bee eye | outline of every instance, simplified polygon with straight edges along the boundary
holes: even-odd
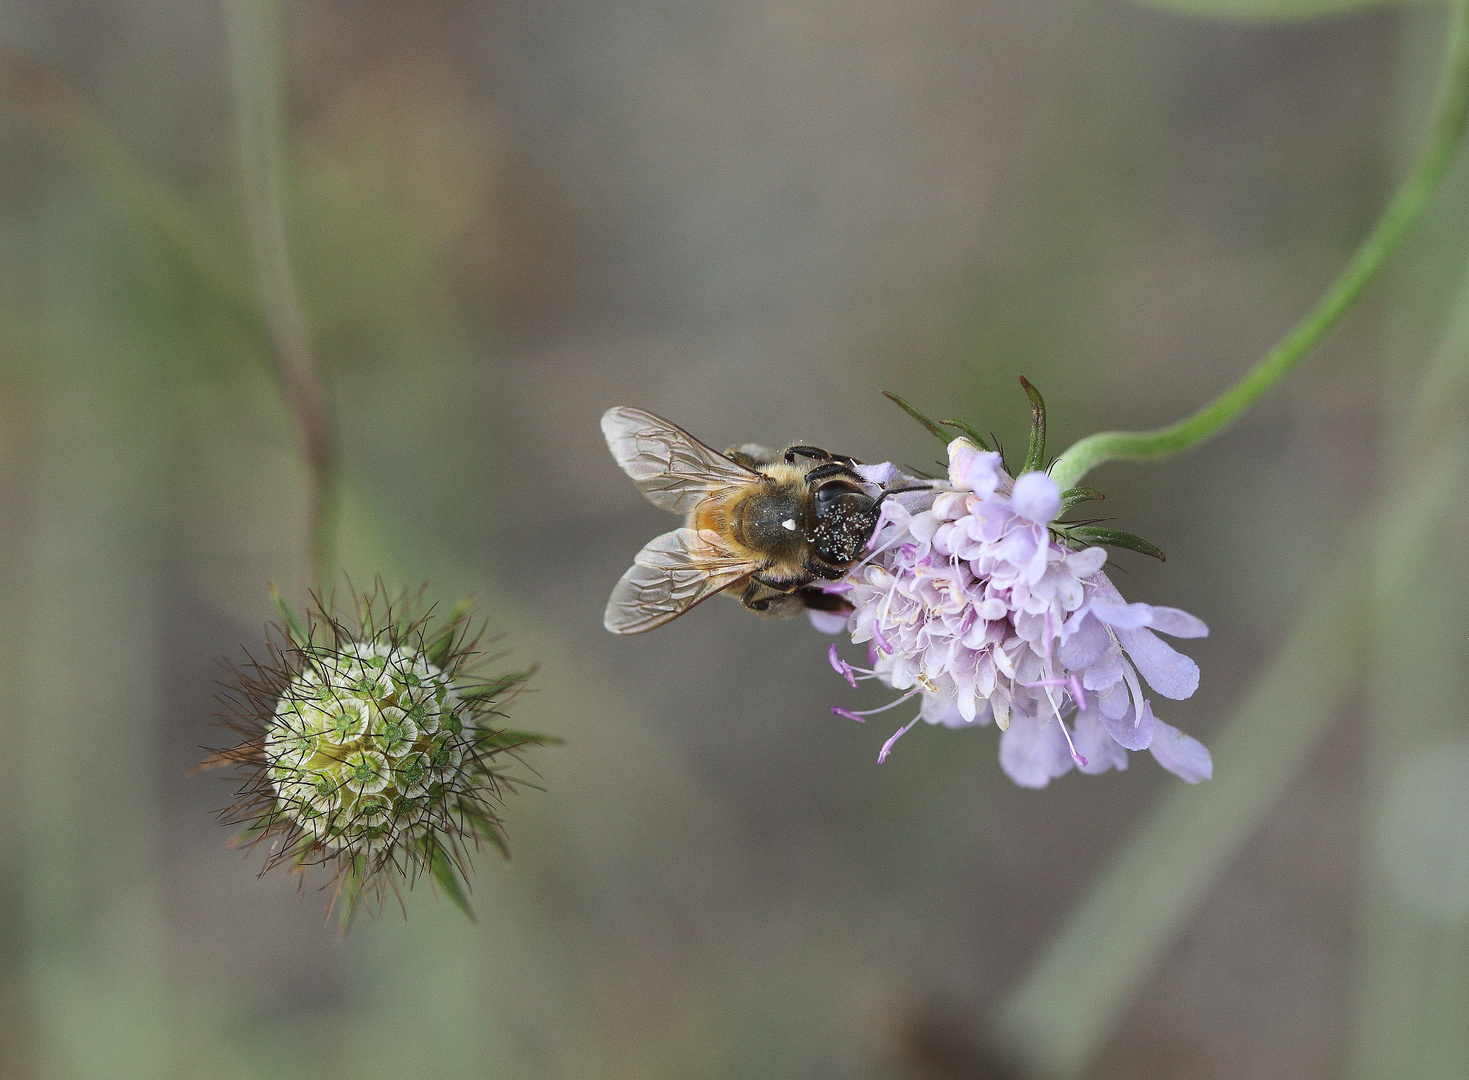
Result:
[[[818,515],[828,511],[848,489],[839,484],[827,484],[816,491],[814,497]]]
[[[817,523],[812,537],[815,556],[833,566],[842,567],[852,564],[859,556],[862,547],[872,535],[878,516],[876,501],[865,494],[833,484],[816,491]]]

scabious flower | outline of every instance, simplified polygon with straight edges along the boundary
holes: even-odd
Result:
[[[993,721],[1001,731],[999,755],[1003,769],[1018,785],[1039,788],[1075,767],[1088,774],[1127,767],[1128,751],[1149,750],[1162,766],[1191,783],[1210,777],[1213,767],[1206,747],[1155,717],[1142,684],[1166,699],[1186,699],[1198,686],[1198,666],[1156,636],[1201,637],[1208,632],[1201,620],[1178,609],[1125,601],[1102,570],[1107,554],[1101,547],[1074,548],[1054,523],[1062,510],[1062,492],[1045,472],[1031,471],[1011,480],[1000,456],[959,437],[949,445],[948,483],[936,482],[931,492],[889,497],[871,544],[874,553],[837,585],[855,608],[838,628],[829,617],[817,627],[849,630],[853,643],[867,643],[869,666],[857,669],[829,648],[831,665],[854,686],[859,678],[875,678],[905,694],[883,710],[919,696],[919,712],[882,747],[879,762],[919,719],[953,728]],[[867,468],[865,478],[880,487],[902,483],[889,464]],[[882,709],[862,713],[836,708],[837,714],[860,720]]]
[[[455,903],[469,913],[463,881],[481,838],[508,855],[503,825],[496,811],[502,794],[519,783],[502,770],[526,746],[555,740],[501,728],[502,707],[521,689],[530,672],[485,679],[473,676],[480,634],[472,631],[467,604],[458,606],[436,627],[431,613],[417,614],[418,597],[390,599],[380,581],[370,593],[357,597],[355,623],[348,625],[318,596],[304,626],[277,597],[283,618],[267,643],[267,658],[236,667],[220,698],[229,711],[220,719],[244,741],[215,753],[202,767],[235,763],[246,772],[235,803],[220,815],[227,823],[247,826],[236,841],[249,849],[266,842],[269,852],[262,873],[282,864],[303,876],[311,866],[327,866],[345,927],[365,891],[380,903],[388,889],[398,892],[428,872]]]

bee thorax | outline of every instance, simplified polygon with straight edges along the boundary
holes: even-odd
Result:
[[[795,556],[806,541],[808,514],[801,492],[782,488],[752,494],[730,509],[730,527],[736,539],[750,549],[776,559]]]

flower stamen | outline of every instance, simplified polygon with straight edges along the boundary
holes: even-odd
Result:
[[[878,757],[878,764],[884,763],[896,742],[917,723],[921,716],[921,712],[911,720],[886,741],[880,750]]]

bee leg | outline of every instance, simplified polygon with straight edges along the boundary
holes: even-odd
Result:
[[[769,588],[751,580],[739,598],[742,605],[754,611],[763,613],[769,606]]]
[[[818,466],[805,473],[804,479],[808,486],[817,481],[840,475],[848,477],[860,483],[867,482],[850,466],[839,462],[833,461]]]
[[[784,450],[784,460],[789,464],[794,464],[796,456],[806,457],[821,462],[842,464],[851,467],[861,463],[857,459],[848,455],[834,454],[822,448],[808,445],[794,445]]]
[[[848,571],[851,567],[840,568],[824,562],[819,559],[806,559],[803,565],[804,569],[815,578],[831,581],[840,580]]]
[[[821,448],[807,445],[792,445],[784,450],[784,459],[787,464],[794,464],[797,456],[805,457],[819,461],[828,462],[833,460],[833,456],[827,451]]]
[[[854,605],[841,594],[826,592],[816,586],[805,586],[798,590],[795,594],[806,609],[836,613],[848,613],[854,610]]]
[[[776,459],[776,455],[769,449],[754,443],[750,443],[729,448],[724,451],[725,456],[748,468],[757,470],[760,466],[773,463]]]
[[[809,577],[804,578],[799,576],[785,579],[778,578],[772,579],[758,572],[751,575],[751,581],[779,594],[786,594],[809,583]]]
[[[741,603],[751,611],[764,616],[778,618],[789,618],[803,611],[803,600],[797,591],[777,589],[753,578],[740,597]]]

